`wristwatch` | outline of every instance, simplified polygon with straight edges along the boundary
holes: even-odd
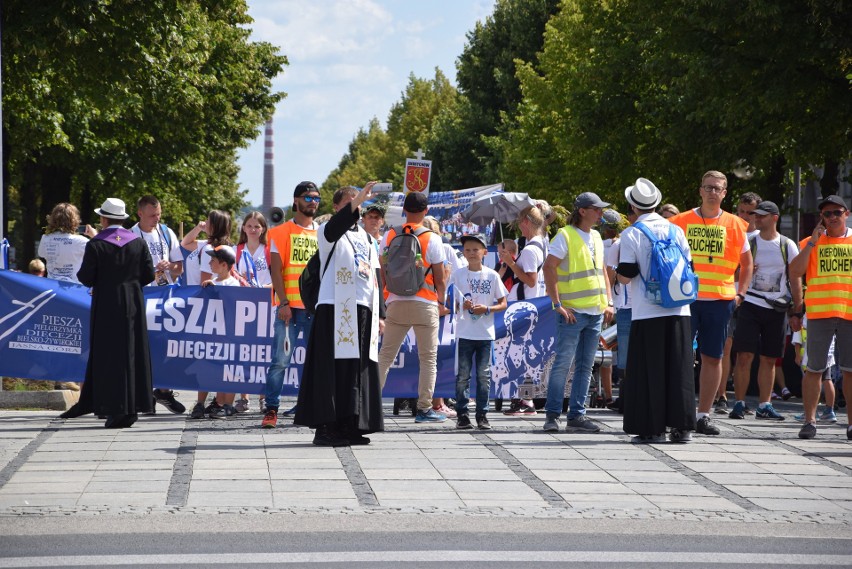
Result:
[[[608,300],[608,307],[614,307],[614,301],[612,300]]]
[[[745,296],[743,294],[739,293],[737,293],[736,296],[744,301],[745,300]]]
[[[561,302],[552,302],[552,308],[555,310],[561,307]]]

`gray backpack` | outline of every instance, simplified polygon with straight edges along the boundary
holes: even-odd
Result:
[[[414,229],[408,226],[397,226],[392,228],[395,235],[388,244],[385,254],[385,286],[390,292],[400,296],[414,296],[424,286],[426,277],[432,266],[424,267],[423,254],[418,237],[431,230],[421,226]]]

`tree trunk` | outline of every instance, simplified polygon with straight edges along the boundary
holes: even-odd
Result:
[[[839,165],[837,161],[830,159],[826,159],[824,166],[824,172],[820,181],[821,193],[823,197],[838,194],[839,190],[839,184],[838,180],[839,170]]]
[[[20,246],[16,255],[19,270],[25,270],[30,260],[36,256],[35,243],[37,236],[41,234],[41,221],[38,217],[39,188],[38,171],[37,165],[31,161],[27,161],[23,168],[20,192],[20,205],[22,217],[18,225],[20,228],[18,233]]]

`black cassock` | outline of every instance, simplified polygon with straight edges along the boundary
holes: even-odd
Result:
[[[151,367],[144,300],[142,287],[153,281],[155,274],[148,246],[145,241],[129,231],[116,225],[105,229],[87,244],[81,267],[77,275],[81,283],[92,288],[90,327],[90,352],[79,404],[84,411],[102,415],[126,415],[149,411],[153,409]]]

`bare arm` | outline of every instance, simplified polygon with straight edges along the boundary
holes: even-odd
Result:
[[[181,246],[190,251],[194,251],[198,248],[196,240],[200,233],[206,230],[206,221],[201,221],[185,235],[181,242]]]
[[[747,292],[751,282],[753,273],[753,259],[750,249],[745,252],[741,253],[738,293],[738,305]]]

